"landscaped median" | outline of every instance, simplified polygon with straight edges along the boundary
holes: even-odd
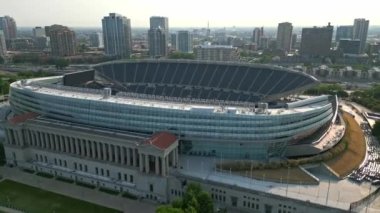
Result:
[[[347,142],[347,149],[336,157],[332,159],[325,162],[327,166],[331,169],[337,174],[338,174],[340,178],[343,178],[350,174],[354,170],[358,168],[364,159],[366,154],[366,144],[363,132],[361,128],[354,118],[349,113],[343,112],[343,117],[346,124],[346,131],[344,136],[342,140]]]

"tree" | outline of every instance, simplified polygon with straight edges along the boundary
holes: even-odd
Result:
[[[55,60],[55,63],[56,69],[61,69],[61,70],[68,66],[69,65],[69,61],[63,58],[59,58]]]
[[[373,128],[372,133],[375,137],[380,138],[380,121],[376,121],[376,122]]]
[[[192,213],[212,213],[214,210],[214,208],[212,200],[210,196],[207,192],[203,191],[202,190],[199,184],[192,183],[187,186],[187,187],[186,191],[183,197],[183,199],[174,201],[171,206],[161,206],[155,210],[158,213],[171,213],[178,210],[179,212]]]

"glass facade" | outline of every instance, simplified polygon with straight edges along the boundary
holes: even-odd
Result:
[[[139,132],[149,134],[160,131],[169,131],[178,135],[181,141],[180,146],[181,152],[194,155],[215,156],[226,158],[265,159],[271,157],[282,157],[288,143],[311,134],[330,121],[334,115],[333,104],[328,100],[328,96],[319,104],[315,104],[308,109],[278,114],[257,114],[251,115],[245,114],[206,112],[194,110],[176,109],[144,106],[125,102],[122,97],[111,97],[115,99],[120,99],[120,101],[111,101],[101,98],[97,99],[86,98],[84,93],[82,97],[66,95],[71,92],[57,89],[49,93],[21,86],[21,82],[16,82],[11,85],[10,101],[13,111],[18,114],[32,111],[51,118],[99,127]]]

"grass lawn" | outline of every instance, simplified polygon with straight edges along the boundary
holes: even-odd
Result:
[[[72,198],[54,193],[19,183],[9,180],[5,180],[0,183],[0,203],[7,203],[9,199],[11,205],[13,206],[31,213],[52,212],[60,213],[59,212],[65,213],[67,212],[74,213],[84,213],[88,212],[95,213],[97,212],[102,213],[115,212],[119,212],[119,211]]]
[[[347,140],[348,144],[347,150],[342,153],[333,159],[326,162],[327,165],[338,174],[342,178],[350,174],[353,170],[358,168],[365,157],[366,153],[366,144],[362,130],[359,125],[352,116],[345,112],[344,111],[343,116],[346,123],[346,132],[342,140]]]
[[[252,172],[252,176],[254,179],[261,180],[276,182],[281,183],[279,182],[285,183],[287,182],[288,170],[287,168],[280,168],[276,169],[269,169],[253,170]],[[318,181],[317,181],[311,177],[306,173],[297,167],[293,167],[289,169],[289,183],[294,184],[318,184]],[[251,177],[250,171],[246,171],[248,172],[238,172],[236,173],[240,175],[243,176]]]

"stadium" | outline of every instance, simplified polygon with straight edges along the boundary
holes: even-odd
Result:
[[[12,83],[10,90],[10,103],[13,112],[18,116],[32,111],[45,118],[103,129],[124,132],[147,137],[159,132],[168,132],[177,136],[179,140],[179,154],[214,156],[233,159],[256,159],[263,160],[294,155],[288,149],[299,146],[312,145],[318,136],[323,135],[335,120],[337,115],[337,101],[335,96],[324,96],[305,98],[300,98],[295,95],[317,84],[318,80],[307,74],[288,69],[273,66],[235,63],[176,60],[143,60],[139,61],[115,61],[95,65],[92,70],[68,74],[63,76],[24,80]]]

